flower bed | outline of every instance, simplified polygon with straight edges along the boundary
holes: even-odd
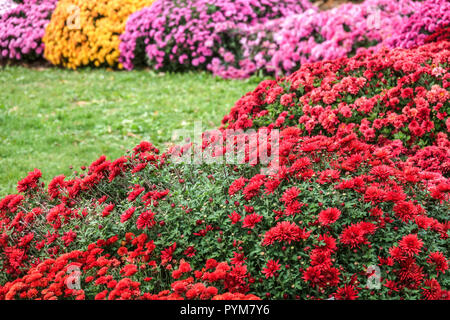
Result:
[[[43,41],[45,45],[45,58],[53,64],[75,69],[81,66],[98,66],[122,67],[118,62],[119,54],[119,37],[125,29],[125,24],[130,14],[146,6],[152,5],[153,0],[108,1],[104,0],[90,1],[76,0],[60,0],[56,8],[46,31]],[[72,26],[66,23],[73,17]],[[79,13],[79,22],[75,20]]]
[[[0,10],[0,60],[36,60],[43,56],[53,64],[75,69],[82,66],[124,68],[128,70],[142,66],[168,71],[207,70],[223,78],[247,78],[256,73],[281,76],[290,74],[306,63],[351,56],[368,49],[371,53],[385,46],[408,48],[423,44],[429,35],[450,25],[450,2],[437,0],[366,0],[359,4],[347,3],[327,11],[321,11],[307,0],[251,0],[216,0],[212,1],[196,0],[155,0],[143,0],[113,1],[25,0],[6,3]]]
[[[44,49],[44,45],[41,38],[44,36],[46,26],[50,20],[51,15],[56,5],[57,0],[27,0],[4,13],[0,17],[0,60],[35,60],[42,57]]]
[[[257,299],[399,299],[448,299],[448,252],[450,187],[448,162],[449,102],[448,81],[450,42],[442,40],[414,49],[397,49],[372,55],[367,52],[351,58],[305,65],[289,77],[275,81],[267,80],[242,98],[224,120],[224,128],[280,129],[280,142],[267,150],[280,155],[278,161],[268,164],[273,173],[261,174],[255,152],[262,144],[249,143],[242,164],[205,163],[198,165],[179,164],[172,156],[187,152],[190,145],[175,147],[162,154],[150,143],[144,141],[123,157],[109,162],[104,155],[72,177],[57,176],[46,187],[40,182],[41,172],[36,169],[18,183],[19,194],[6,196],[0,202],[0,265],[5,271],[0,277],[0,299]],[[215,135],[204,134],[202,148],[214,144]],[[232,144],[225,149],[215,149],[214,158],[236,147]],[[75,288],[66,284],[80,278],[80,286]],[[388,125],[398,129],[387,131],[382,128]]]

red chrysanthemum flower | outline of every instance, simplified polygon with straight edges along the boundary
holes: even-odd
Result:
[[[289,245],[292,241],[299,241],[303,239],[308,239],[310,232],[306,232],[303,228],[303,230],[298,226],[294,222],[284,221],[282,222],[278,222],[276,226],[270,229],[265,233],[264,238],[262,244],[264,246],[273,244],[275,241],[280,242],[286,241]]]
[[[68,232],[64,233],[62,237],[61,238],[64,242],[64,244],[66,247],[76,239],[77,235],[73,230],[69,230]]]
[[[330,255],[330,251],[328,251],[317,249],[312,250],[312,251],[310,255],[311,263],[312,266],[319,266],[323,268],[327,268],[332,266],[331,256]]]
[[[237,179],[230,185],[228,192],[229,195],[232,196],[242,189],[247,181],[247,179],[243,177],[241,177]]]
[[[246,258],[244,253],[241,253],[233,252],[234,257],[230,260],[232,264],[237,265],[241,265],[245,263]]]
[[[394,247],[389,248],[389,253],[392,258],[393,259],[397,261],[402,261],[406,260],[407,257],[405,256],[404,255],[403,251],[398,247],[396,246],[392,246]]]
[[[135,207],[132,207],[128,209],[122,214],[120,219],[121,223],[123,223],[129,220],[134,213],[136,209]]]
[[[338,269],[333,267],[323,268],[319,265],[315,266],[311,266],[305,270],[303,274],[303,278],[305,282],[309,282],[313,287],[317,286],[322,287],[333,287],[339,285],[339,277],[340,273]]]
[[[276,276],[276,271],[280,270],[280,267],[279,260],[276,261],[271,259],[267,263],[266,268],[263,268],[262,273],[266,276],[264,277],[269,278],[275,276]]]
[[[340,242],[352,248],[358,247],[362,244],[367,244],[368,242],[366,235],[374,233],[377,228],[377,226],[372,223],[368,222],[361,221],[361,222],[351,225],[345,228],[341,234],[340,238]]]
[[[258,174],[253,177],[250,180],[248,184],[244,189],[243,191],[244,197],[246,200],[250,200],[254,197],[258,195],[260,191],[260,187],[264,184],[265,180],[265,175],[259,174]]]
[[[232,211],[234,212],[230,215],[227,216],[230,218],[231,222],[231,224],[235,224],[240,221],[241,217],[236,211]]]
[[[319,241],[324,243],[324,245],[318,246],[316,247],[319,248],[321,250],[325,251],[329,251],[334,252],[337,248],[336,244],[336,240],[332,237],[328,235],[320,235],[318,239]]]
[[[369,186],[366,190],[364,194],[364,199],[366,202],[370,202],[374,203],[384,201],[385,199],[385,191],[376,187],[377,186]]]
[[[26,177],[18,182],[17,189],[18,192],[26,192],[30,189],[36,189],[40,178],[42,177],[42,172],[38,169],[34,169],[34,171],[28,173],[27,177]]]
[[[217,268],[215,267],[219,264],[218,263],[215,259],[210,258],[212,259],[208,259],[206,262],[205,268],[208,269],[212,269]]]
[[[138,218],[136,224],[138,229],[142,230],[146,228],[150,229],[151,228],[156,224],[156,221],[154,219],[154,215],[156,214],[150,211],[146,211],[142,213],[141,214]]]
[[[121,276],[127,277],[131,276],[138,272],[138,270],[137,266],[133,264],[131,264],[124,266],[120,271],[120,273],[123,275]]]
[[[168,262],[172,261],[172,256],[175,251],[176,247],[176,241],[174,244],[167,248],[161,251],[161,264],[164,265]]]
[[[411,202],[399,201],[393,208],[393,210],[399,217],[403,222],[407,223],[417,215],[417,209],[415,205]]]
[[[443,292],[439,283],[436,279],[428,279],[424,281],[424,284],[422,288],[422,296],[427,300],[439,300],[442,298]]]
[[[108,204],[104,209],[102,212],[102,217],[106,217],[110,215],[113,210],[115,206],[114,204]]]
[[[324,210],[319,213],[319,217],[318,219],[321,224],[325,226],[329,225],[337,221],[339,218],[341,214],[341,212],[339,209],[335,208],[329,208],[325,210]]]
[[[182,261],[178,269],[173,271],[172,274],[173,279],[178,279],[183,275],[181,274],[186,273],[192,271],[190,264],[184,261]]]
[[[51,182],[49,183],[48,188],[48,192],[51,198],[53,199],[59,196],[60,193],[62,188],[63,188],[66,186],[65,177],[64,175],[60,175],[53,178]]]
[[[335,294],[335,298],[338,300],[354,300],[358,299],[358,292],[355,287],[354,287],[351,285],[344,285],[344,287],[339,288]]]
[[[361,229],[360,225],[356,224],[354,224],[345,228],[342,233],[340,237],[340,241],[345,245],[349,246],[352,248],[357,247],[361,244],[365,243],[365,239],[363,230]]]
[[[128,253],[128,249],[125,247],[120,247],[117,251],[117,252],[119,256],[123,256],[127,254]]]
[[[370,173],[381,180],[385,180],[389,178],[389,176],[393,175],[394,174],[394,170],[389,166],[385,165],[378,165],[380,166],[375,166],[371,169]]]
[[[428,255],[427,263],[428,263],[435,266],[436,270],[439,274],[439,272],[445,273],[445,272],[448,268],[448,262],[445,256],[440,252],[433,252]]]
[[[284,192],[282,198],[281,196],[280,201],[283,201],[286,207],[287,206],[288,206],[297,198],[301,191],[296,187],[291,187]]]
[[[196,252],[196,250],[193,246],[189,246],[184,252],[184,253],[187,257],[191,257],[195,256]]]
[[[415,255],[419,253],[423,245],[423,241],[418,238],[416,234],[411,234],[404,236],[399,242],[399,247],[401,250],[405,255],[410,257]]]
[[[134,187],[133,185],[133,190],[129,193],[128,198],[127,198],[129,202],[133,202],[141,193],[145,191],[145,188],[137,184]]]
[[[287,216],[291,216],[296,215],[296,214],[301,212],[301,209],[304,204],[297,201],[293,201],[288,205],[284,211],[284,214]]]
[[[253,229],[257,223],[259,223],[263,218],[264,217],[256,213],[254,213],[249,215],[248,215],[244,218],[243,223],[243,228],[248,228]]]

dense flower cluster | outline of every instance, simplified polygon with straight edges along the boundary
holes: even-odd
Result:
[[[56,5],[57,0],[25,0],[23,3],[13,7],[0,15],[0,60],[34,60],[42,57],[44,49],[44,45],[42,42],[46,27],[50,20],[53,11]]]
[[[130,14],[146,6],[152,5],[153,0],[138,0],[116,1],[98,0],[94,1],[70,0],[59,0],[45,33],[43,40],[45,44],[45,58],[53,64],[75,69],[78,67],[91,65],[97,67],[101,66],[118,67],[119,49],[119,37],[125,29],[125,24]]]
[[[415,46],[424,44],[427,36],[442,28],[450,25],[450,2],[438,0],[428,0],[419,3],[411,16],[407,19],[405,19],[405,23],[401,25],[393,35],[385,40],[385,44],[393,48],[397,47],[410,48]]]
[[[449,299],[448,262],[450,183],[448,167],[449,58],[450,41],[443,40],[414,49],[397,49],[372,55],[366,52],[353,58],[305,65],[291,76],[277,81],[267,80],[237,102],[224,124],[231,128],[260,128],[253,134],[260,135],[265,130],[279,129],[279,143],[268,150],[280,156],[269,164],[267,173],[261,174],[262,163],[255,161],[255,150],[265,147],[256,139],[249,139],[241,164],[224,164],[218,161],[189,166],[174,160],[173,156],[188,153],[190,144],[172,147],[163,154],[149,142],[143,142],[115,161],[101,157],[71,177],[57,176],[46,187],[40,182],[41,172],[36,169],[18,183],[18,194],[9,195],[0,200],[0,292],[0,299],[358,299]],[[233,142],[210,155],[217,159],[238,147]],[[217,137],[205,132],[200,150],[208,150]],[[378,119],[391,125],[387,130],[376,128]]]
[[[299,13],[312,6],[308,0],[263,0],[208,0],[182,0],[157,0],[153,5],[131,15],[121,39],[120,50],[121,54],[120,61],[126,69],[131,69],[135,66],[146,62],[151,67],[157,69],[176,70],[205,68],[210,63],[212,58],[218,56],[220,49],[226,42],[229,46],[235,40],[228,34],[222,34],[223,30],[261,23],[272,19]]]

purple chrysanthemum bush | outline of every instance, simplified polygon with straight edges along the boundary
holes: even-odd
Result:
[[[35,60],[43,56],[44,46],[42,42],[46,27],[50,19],[57,2],[57,0],[25,0],[20,4],[5,12],[0,17],[0,61],[3,60]]]

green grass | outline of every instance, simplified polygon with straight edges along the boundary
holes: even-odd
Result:
[[[218,79],[206,73],[160,74],[144,70],[128,72],[113,72],[101,69],[74,71],[58,69],[31,69],[15,66],[0,68],[0,197],[15,191],[17,181],[27,175],[28,171],[38,168],[42,171],[44,181],[48,182],[55,175],[72,173],[71,166],[76,170],[82,165],[87,165],[104,153],[109,159],[119,157],[142,140],[148,140],[164,150],[165,143],[171,141],[173,131],[177,129],[191,129],[195,121],[202,121],[204,129],[218,127],[222,118],[242,95],[253,89],[260,80],[256,78],[244,81]]]

